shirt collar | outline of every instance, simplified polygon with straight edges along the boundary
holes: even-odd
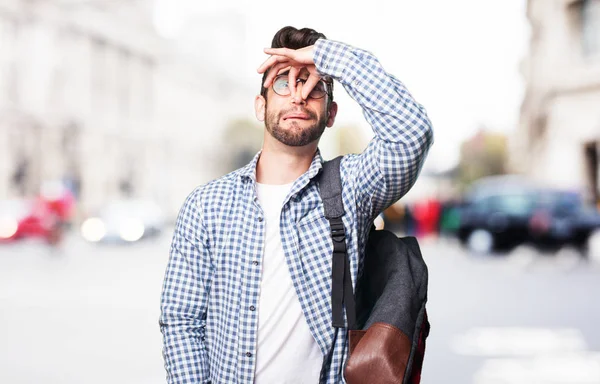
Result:
[[[249,163],[245,166],[241,168],[240,173],[240,177],[243,179],[247,178],[252,180],[252,181],[256,182],[256,168],[260,155],[262,151],[259,151]],[[317,149],[310,166],[307,172],[299,178],[308,177],[306,178],[311,179],[319,174],[323,167],[322,165],[323,161],[321,154],[319,149]]]
[[[242,179],[242,180],[248,178],[256,182],[256,168],[258,160],[262,151],[259,151],[249,163],[243,167],[241,169],[239,174]]]
[[[318,148],[312,160],[311,165],[306,173],[306,176],[310,179],[311,179],[316,176],[320,173],[323,167],[323,160],[319,150]]]

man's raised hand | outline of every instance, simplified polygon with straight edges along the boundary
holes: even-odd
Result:
[[[304,101],[321,78],[320,78],[313,60],[314,50],[314,45],[295,50],[287,48],[265,48],[264,52],[271,55],[258,69],[259,74],[269,71],[263,85],[266,89],[271,85],[277,75],[284,70],[289,70],[289,80],[288,85],[292,94],[295,95],[296,91],[296,81],[303,68],[308,71],[309,76],[302,88],[302,98]]]

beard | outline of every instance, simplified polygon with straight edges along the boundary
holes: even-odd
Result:
[[[283,110],[278,113],[270,113],[267,109],[267,117],[265,120],[265,125],[268,132],[278,141],[286,145],[295,147],[304,146],[320,139],[326,127],[327,117],[325,114],[319,120],[314,112],[307,110],[295,108],[296,109]],[[295,111],[308,115],[309,119],[304,122],[314,121],[314,124],[301,128],[298,121],[292,121],[287,128],[282,128],[280,124],[284,115]]]

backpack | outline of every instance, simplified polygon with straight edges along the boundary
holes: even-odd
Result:
[[[349,346],[349,354],[344,371],[344,378],[348,384],[368,383],[373,384],[419,384],[425,350],[425,341],[429,334],[430,327],[425,306],[427,299],[428,271],[420,251],[417,240],[413,237],[400,238],[390,231],[371,228],[366,245],[363,268],[357,279],[356,292],[353,293],[348,256],[346,252],[346,235],[342,217],[344,213],[341,189],[340,167],[341,156],[324,163],[318,182],[326,218],[329,220],[333,245],[331,302],[332,308],[332,325],[339,330],[344,327],[344,306],[346,310]]]

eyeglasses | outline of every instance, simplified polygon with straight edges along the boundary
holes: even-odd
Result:
[[[286,96],[290,95],[289,80],[288,74],[283,74],[277,76],[273,82],[272,88],[275,93],[281,96]],[[324,80],[320,80],[311,91],[308,96],[313,99],[319,99],[324,97],[328,92],[328,83]],[[302,83],[303,85],[306,83],[306,79],[297,78],[296,83]]]

